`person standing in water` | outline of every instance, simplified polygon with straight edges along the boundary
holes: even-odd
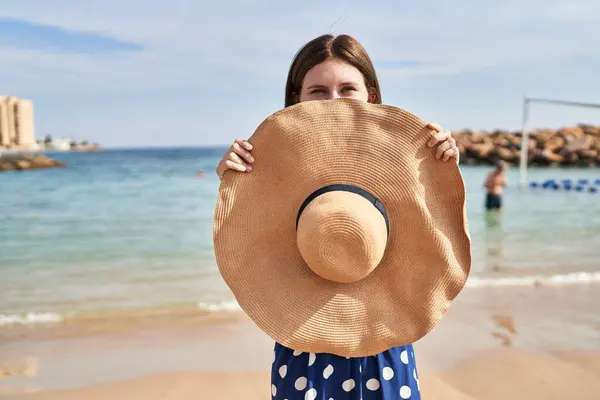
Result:
[[[496,165],[495,170],[489,173],[484,183],[484,187],[486,188],[487,192],[485,203],[486,211],[496,211],[503,212],[502,195],[503,188],[507,187],[508,183],[505,173],[508,165],[503,161],[499,161]]]
[[[315,400],[319,391],[319,399],[354,400],[408,399],[417,400],[421,398],[413,346],[409,344],[388,349],[373,356],[355,357],[345,357],[333,354],[312,354],[302,353],[276,342],[272,368],[273,400]],[[323,35],[312,40],[302,47],[294,59],[289,70],[285,92],[285,108],[304,101],[346,98],[378,104],[382,103],[380,88],[374,67],[365,49],[357,40],[347,35]],[[215,168],[220,179],[227,170],[243,173],[251,173],[255,160],[252,154],[252,145],[246,140],[236,139]],[[442,162],[458,162],[459,151],[449,131],[441,129],[439,125],[431,123],[427,126],[431,133],[431,138],[427,144],[431,148],[436,147],[431,155]],[[343,371],[353,377],[342,384],[329,377],[333,370]],[[381,374],[382,378],[374,388],[374,380],[366,381],[368,374]],[[309,371],[315,368],[325,373],[315,375]],[[290,384],[282,383],[284,376]],[[391,158],[395,149],[390,149]],[[308,387],[314,388],[304,393]],[[371,389],[363,391],[365,387]]]

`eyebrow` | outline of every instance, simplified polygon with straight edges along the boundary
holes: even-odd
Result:
[[[308,87],[307,89],[324,88],[326,88],[326,86],[324,85],[316,84]],[[358,83],[356,82],[351,81],[347,81],[341,83],[342,86],[349,85],[358,85]]]

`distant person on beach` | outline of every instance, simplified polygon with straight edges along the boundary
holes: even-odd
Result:
[[[487,211],[496,211],[503,212],[502,195],[503,188],[507,187],[508,183],[505,173],[508,166],[504,161],[499,161],[496,165],[495,170],[489,173],[484,183],[484,187],[486,188],[487,192],[485,203],[485,207]]]
[[[275,342],[272,370],[273,399],[303,400],[308,399],[314,400],[318,394],[318,399],[365,400],[392,399],[420,399],[413,344],[394,347],[375,355],[360,357],[347,357],[331,354],[316,354],[301,353]],[[293,60],[288,74],[285,95],[285,108],[305,101],[345,98],[381,104],[382,100],[377,76],[368,54],[359,42],[347,35],[323,35],[312,40],[303,46]],[[220,180],[227,169],[244,173],[252,171],[255,160],[252,154],[253,146],[246,140],[236,139],[217,166],[216,171]],[[451,160],[458,163],[459,151],[449,131],[441,129],[439,125],[431,123],[427,125],[432,137],[426,145],[431,148],[437,146],[434,157],[444,162]],[[324,372],[316,374],[309,372],[309,367],[314,363],[327,365]],[[337,376],[333,370],[353,376],[342,384],[334,383]],[[372,376],[382,374],[375,387]],[[390,149],[390,157],[394,157],[394,149]],[[281,152],[288,151],[282,147]]]

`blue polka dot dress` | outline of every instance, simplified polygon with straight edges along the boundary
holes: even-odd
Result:
[[[406,399],[417,400],[421,399],[415,359],[412,345],[395,347],[374,356],[348,358],[326,353],[304,353],[290,349],[276,342],[274,352],[274,360],[271,373],[271,392],[273,400],[354,400]]]

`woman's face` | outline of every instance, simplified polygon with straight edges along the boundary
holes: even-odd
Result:
[[[311,68],[305,75],[299,98],[299,102],[314,100],[327,100],[339,98],[350,98],[363,101],[370,101],[372,96],[370,96],[365,85],[362,73],[352,65],[336,59],[330,59]]]

